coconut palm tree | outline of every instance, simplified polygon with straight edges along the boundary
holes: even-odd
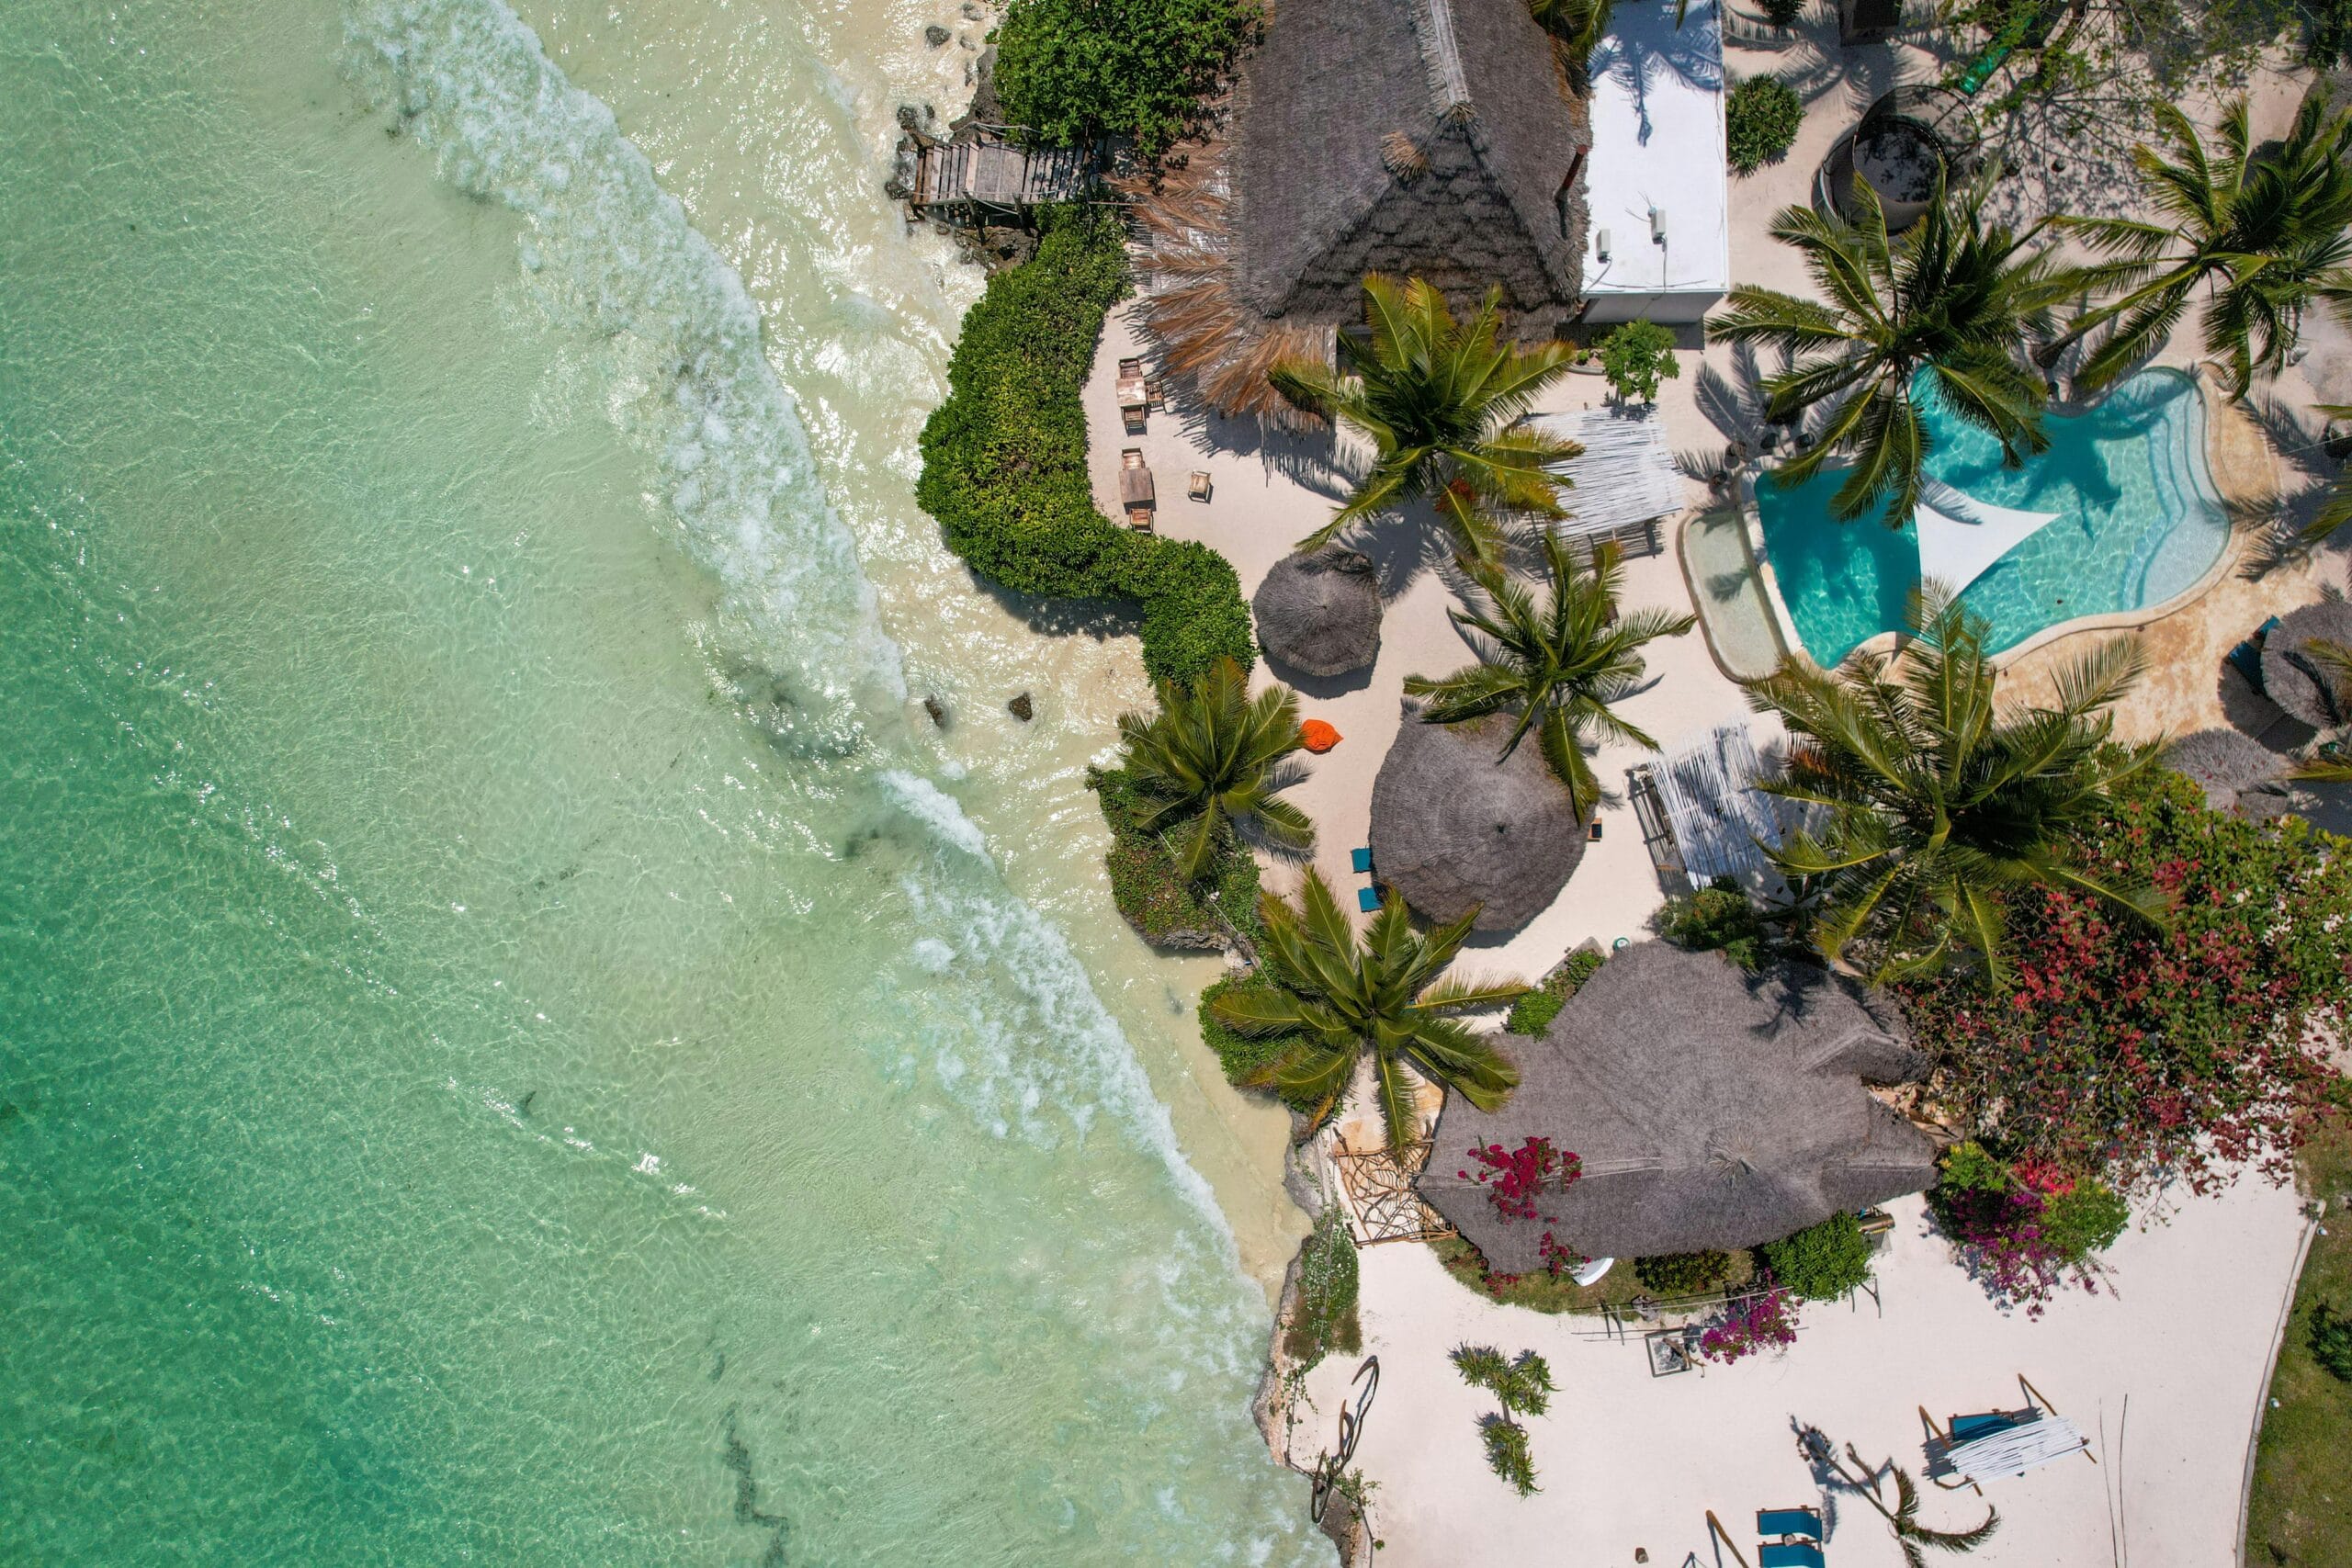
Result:
[[[1583,747],[1595,732],[1656,751],[1657,742],[1610,707],[1635,689],[1645,668],[1640,649],[1658,637],[1684,635],[1696,624],[1693,616],[1654,608],[1619,615],[1617,604],[1623,580],[1621,549],[1611,541],[1596,546],[1589,566],[1550,532],[1543,542],[1549,590],[1540,600],[1531,587],[1498,569],[1477,568],[1468,609],[1449,611],[1455,624],[1468,631],[1479,662],[1442,680],[1408,677],[1404,690],[1425,699],[1424,720],[1450,724],[1511,710],[1519,716],[1502,750],[1507,757],[1532,729],[1544,757],[1567,788],[1577,813],[1589,815],[1601,793]]]
[[[1922,399],[1996,436],[2011,466],[2047,447],[2041,418],[2048,389],[2019,356],[2025,343],[2056,330],[2052,308],[2079,291],[2035,243],[2048,220],[2020,232],[1984,217],[1984,183],[1954,197],[1939,188],[1925,214],[1900,236],[1890,236],[1882,206],[1866,180],[1852,185],[1859,213],[1851,220],[1795,205],[1774,220],[1772,235],[1800,251],[1824,301],[1754,286],[1735,288],[1728,310],[1708,321],[1709,337],[1776,348],[1795,357],[1789,369],[1764,379],[1768,420],[1785,423],[1816,403],[1834,407],[1817,443],[1775,470],[1781,485],[1803,484],[1839,455],[1850,455],[1851,469],[1829,502],[1833,515],[1852,521],[1883,505],[1889,527],[1908,522],[1917,504],[1931,440],[1921,417]]]
[[[1341,371],[1303,362],[1284,363],[1269,373],[1272,385],[1294,406],[1353,428],[1371,441],[1376,457],[1371,470],[1329,523],[1297,546],[1302,552],[1317,549],[1351,525],[1412,499],[1430,495],[1454,535],[1458,553],[1467,561],[1499,563],[1503,544],[1494,508],[1559,517],[1558,481],[1545,468],[1579,453],[1577,444],[1513,425],[1541,392],[1567,373],[1572,349],[1555,341],[1522,350],[1499,341],[1501,290],[1490,289],[1478,313],[1467,322],[1456,321],[1439,289],[1419,278],[1403,283],[1375,273],[1363,280],[1367,330],[1340,335]]]
[[[1781,717],[1794,741],[1784,775],[1759,787],[1814,808],[1818,828],[1792,834],[1770,859],[1798,891],[1816,947],[1834,961],[1862,942],[1875,979],[1921,973],[1970,951],[2002,976],[2003,895],[2031,884],[2088,893],[2135,918],[2161,924],[2163,903],[2152,889],[2109,883],[2069,854],[2068,834],[2098,814],[2117,785],[2156,760],[2157,747],[2117,745],[2108,706],[2131,687],[2145,666],[2137,639],[2116,638],[2058,671],[2056,706],[1996,706],[1982,624],[1954,603],[1924,598],[1914,604],[1915,637],[1894,656],[1860,656],[1831,673],[1790,660],[1777,673],[1747,685],[1751,706]]]
[[[2170,103],[2154,104],[2160,144],[2135,148],[2133,156],[2160,216],[2154,220],[2074,217],[2059,220],[2068,231],[2109,260],[2084,268],[2078,276],[2089,287],[2122,292],[2077,317],[2041,355],[2045,366],[2074,343],[2104,327],[2113,328],[2075,374],[2079,388],[2102,389],[2159,347],[2188,311],[2200,284],[2209,291],[2202,321],[2205,352],[2224,363],[2230,395],[2242,399],[2257,373],[2276,374],[2294,343],[2303,310],[2316,301],[2352,301],[2352,244],[2344,231],[2352,216],[2352,112],[2334,113],[2321,94],[2305,100],[2287,138],[2275,152],[2253,151],[2245,98],[2225,111],[2211,150],[2186,116]]]
[[[1164,683],[1159,688],[1159,714],[1124,714],[1118,722],[1125,747],[1124,767],[1143,799],[1135,820],[1146,831],[1174,831],[1171,850],[1181,875],[1196,884],[1211,874],[1229,823],[1247,823],[1279,847],[1304,851],[1314,843],[1314,825],[1295,805],[1273,797],[1290,780],[1281,763],[1302,745],[1296,697],[1287,688],[1272,687],[1250,699],[1246,671],[1228,657],[1191,685]]]
[[[1470,1032],[1456,1016],[1464,1010],[1506,1005],[1528,988],[1516,979],[1460,979],[1442,976],[1469,933],[1476,910],[1427,932],[1416,931],[1403,899],[1388,897],[1361,940],[1327,884],[1310,869],[1297,908],[1271,895],[1261,897],[1261,976],[1266,984],[1228,988],[1211,1004],[1212,1016],[1239,1035],[1290,1041],[1254,1080],[1295,1101],[1311,1100],[1316,1122],[1327,1115],[1347,1091],[1360,1056],[1371,1055],[1391,1149],[1402,1150],[1418,1138],[1418,1114],[1404,1061],[1489,1111],[1499,1107],[1519,1080],[1518,1071],[1487,1037]]]
[[[1576,78],[1579,88],[1589,91],[1589,58],[1608,32],[1614,0],[1528,0],[1529,8],[1538,24],[1555,39],[1556,52]]]
[[[2352,462],[2341,467],[2319,510],[2303,530],[2303,537],[2310,542],[2329,536],[2352,519]],[[2352,405],[2317,404],[2314,410],[2331,421],[2352,420]]]

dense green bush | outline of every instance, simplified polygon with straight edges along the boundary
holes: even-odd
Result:
[[[1284,1351],[1302,1367],[1312,1367],[1329,1353],[1356,1354],[1363,1347],[1358,1312],[1359,1269],[1357,1252],[1337,1201],[1326,1202],[1301,1249],[1295,1311],[1284,1336]]]
[[[1741,81],[1731,92],[1726,106],[1727,156],[1732,167],[1742,175],[1751,174],[1765,164],[1779,159],[1792,145],[1804,116],[1804,103],[1798,94],[1777,77],[1758,76]]]
[[[1720,876],[1697,892],[1668,900],[1657,918],[1657,930],[1665,939],[1685,948],[1699,951],[1723,951],[1743,969],[1753,973],[1770,955],[1770,931],[1764,917],[1735,879]]]
[[[2308,1341],[2312,1356],[2316,1363],[2337,1379],[2352,1382],[2352,1318],[2335,1311],[2330,1303],[2320,1303],[2313,1309],[2308,1327]]]
[[[997,30],[994,77],[1002,113],[1009,122],[1027,128],[1050,145],[1083,145],[1105,134],[1130,138],[1144,155],[1156,156],[1197,122],[1204,96],[1261,24],[1256,0],[1012,0]]]
[[[1623,323],[1606,335],[1600,344],[1600,355],[1604,377],[1620,398],[1655,401],[1661,378],[1678,378],[1679,368],[1674,357],[1674,339],[1670,329],[1645,320]]]
[[[1842,1212],[1819,1224],[1761,1248],[1762,1261],[1775,1281],[1803,1298],[1816,1301],[1837,1300],[1870,1278],[1871,1248],[1854,1214]]]
[[[1507,1032],[1529,1037],[1540,1036],[1550,1025],[1566,1001],[1601,964],[1604,954],[1587,948],[1572,953],[1541,985],[1522,994],[1510,1007],[1504,1024]]]
[[[1175,933],[1214,931],[1227,925],[1254,945],[1261,931],[1257,916],[1261,874],[1254,855],[1228,829],[1218,853],[1216,874],[1199,886],[1188,883],[1159,836],[1135,827],[1137,793],[1125,771],[1091,769],[1087,775],[1114,840],[1105,861],[1114,901],[1123,916],[1149,942],[1163,942]]]
[[[1044,235],[1034,260],[997,274],[967,314],[949,369],[949,395],[923,427],[918,501],[940,524],[947,546],[980,574],[1017,592],[1048,597],[1132,600],[1140,605],[1144,663],[1154,680],[1192,682],[1223,656],[1249,665],[1254,658],[1249,613],[1231,564],[1204,546],[1135,533],[1112,522],[1095,507],[1087,469],[1087,425],[1080,398],[1106,310],[1129,287],[1122,230],[1112,215],[1063,209],[1040,214]]]
[[[2130,1217],[2124,1197],[2094,1178],[2070,1179],[2054,1167],[2029,1158],[2013,1167],[1973,1140],[1953,1145],[1941,1156],[1939,1179],[1927,1197],[1939,1228],[1963,1252],[1988,1293],[2006,1303],[2023,1304],[2035,1315],[2061,1285],[2070,1280],[2088,1288],[2095,1282],[2097,1255],[2119,1238]]]
[[[1634,1259],[1634,1269],[1638,1281],[1647,1290],[1668,1298],[1695,1295],[1724,1283],[1732,1270],[1732,1258],[1725,1252],[1710,1250]]]
[[[1793,26],[1802,17],[1810,0],[1759,0],[1759,8],[1767,21],[1779,30],[1786,30]]]

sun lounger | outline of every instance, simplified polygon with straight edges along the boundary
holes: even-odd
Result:
[[[1757,1531],[1759,1536],[1777,1538],[1801,1538],[1818,1542],[1823,1537],[1823,1523],[1818,1510],[1808,1507],[1758,1510],[1757,1517]]]
[[[1775,1542],[1759,1544],[1757,1568],[1825,1568],[1824,1555],[1819,1546],[1807,1542]]]
[[[1374,870],[1373,852],[1369,846],[1357,847],[1351,851],[1351,866],[1354,873],[1361,874],[1368,874]]]
[[[2238,671],[2256,694],[2267,694],[2262,668],[2263,645],[2268,634],[2281,624],[2278,617],[2271,616],[2252,636],[2236,646],[2226,655],[2227,662]]]
[[[1149,397],[1141,358],[1128,358],[1121,360],[1116,383],[1116,398],[1127,434],[1140,434],[1145,430]]]
[[[1379,891],[1374,887],[1365,887],[1358,890],[1359,905],[1361,912],[1371,913],[1376,912],[1380,909],[1382,902]]]

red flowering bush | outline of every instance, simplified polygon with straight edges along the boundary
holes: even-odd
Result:
[[[1770,1282],[1769,1277],[1762,1292],[1741,1298],[1730,1306],[1724,1320],[1703,1331],[1698,1345],[1701,1357],[1727,1365],[1767,1348],[1781,1348],[1792,1343],[1796,1337],[1797,1308],[1790,1292]]]
[[[2007,1168],[1974,1143],[1962,1143],[1945,1153],[1939,1182],[1928,1197],[1941,1229],[1959,1249],[1990,1296],[2007,1305],[2022,1305],[2037,1318],[2058,1288],[2070,1281],[2093,1293],[2098,1290],[2097,1254],[2116,1241],[2129,1220],[2129,1207],[2120,1196],[2097,1179],[2075,1179],[2041,1162],[2028,1160]]]
[[[1519,1149],[1511,1152],[1499,1144],[1471,1147],[1466,1154],[1481,1167],[1475,1175],[1467,1168],[1458,1169],[1457,1176],[1487,1189],[1489,1200],[1504,1221],[1538,1218],[1535,1199],[1549,1185],[1564,1190],[1582,1175],[1580,1157],[1573,1152],[1554,1151],[1547,1138],[1530,1136]]]
[[[2122,1190],[2170,1173],[2202,1190],[2228,1168],[2253,1159],[2281,1179],[2318,1109],[2346,1091],[2311,1044],[2313,1026],[2334,1019],[2352,975],[2352,847],[2292,818],[2262,824],[2207,809],[2200,792],[2178,774],[2154,771],[2128,785],[2075,849],[2085,868],[2119,883],[2151,882],[2173,900],[2170,929],[2158,931],[2122,919],[2088,896],[2034,888],[2007,901],[2011,973],[2005,987],[1980,974],[1911,983],[1901,989],[1919,1040],[1939,1060],[1933,1092],[1941,1108],[2017,1167],[2027,1190],[2044,1191],[2041,1173],[2098,1172]]]

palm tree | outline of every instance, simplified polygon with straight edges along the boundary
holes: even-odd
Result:
[[[1836,402],[1819,441],[1775,471],[1776,482],[1792,486],[1809,480],[1838,453],[1851,451],[1853,467],[1829,503],[1834,515],[1849,521],[1883,504],[1889,527],[1908,522],[1917,503],[1931,441],[1920,412],[1927,388],[1943,410],[1996,435],[2012,467],[2048,446],[2041,417],[2049,394],[2041,379],[2019,361],[2021,344],[2055,330],[2052,308],[2079,290],[2034,243],[2048,220],[2020,232],[1984,218],[1984,183],[1955,197],[1939,188],[1924,215],[1899,237],[1890,237],[1883,208],[1866,180],[1851,185],[1860,215],[1851,220],[1801,206],[1787,208],[1773,220],[1773,236],[1803,252],[1808,271],[1828,303],[1750,285],[1733,289],[1728,311],[1708,321],[1709,337],[1776,348],[1795,357],[1788,369],[1763,381],[1769,421],[1787,423],[1815,403]]]
[[[1302,745],[1296,695],[1285,688],[1271,687],[1253,700],[1248,694],[1248,676],[1238,662],[1227,657],[1191,685],[1165,683],[1159,688],[1160,712],[1155,716],[1122,715],[1118,726],[1125,749],[1124,767],[1142,797],[1136,826],[1151,832],[1182,827],[1171,852],[1185,880],[1196,884],[1211,874],[1228,823],[1246,822],[1283,849],[1306,850],[1315,841],[1312,823],[1296,806],[1272,796],[1290,781],[1279,764]]]
[[[1795,740],[1784,775],[1760,788],[1816,809],[1817,829],[1794,833],[1770,858],[1808,908],[1815,944],[1834,962],[1859,940],[1874,950],[1874,979],[1925,972],[1962,952],[1974,952],[2000,979],[2004,894],[2030,884],[2086,892],[2138,918],[2161,924],[2162,901],[2151,888],[2116,886],[2075,862],[2066,846],[2071,830],[2093,818],[2118,784],[2155,760],[2156,747],[2114,744],[2112,714],[2102,712],[2141,676],[2145,658],[2135,638],[2114,639],[2059,671],[2055,707],[1996,707],[1993,675],[1982,646],[1985,626],[1952,602],[1915,602],[1916,636],[1896,655],[1855,658],[1831,674],[1793,660],[1747,688],[1752,707],[1779,716]]]
[[[1525,1427],[1514,1418],[1520,1414],[1543,1416],[1556,1387],[1544,1358],[1531,1349],[1509,1359],[1492,1346],[1474,1347],[1465,1344],[1452,1350],[1451,1359],[1465,1382],[1492,1393],[1500,1406],[1499,1414],[1481,1416],[1479,1424],[1491,1468],[1523,1497],[1538,1492]]]
[[[1965,1531],[1938,1530],[1918,1522],[1921,1496],[1908,1473],[1890,1461],[1876,1469],[1867,1463],[1849,1441],[1844,1450],[1855,1468],[1851,1472],[1838,1457],[1827,1435],[1815,1427],[1802,1426],[1797,1436],[1800,1453],[1807,1461],[1834,1474],[1849,1490],[1860,1495],[1888,1521],[1909,1568],[1925,1568],[1923,1547],[1965,1555],[1995,1535],[2000,1520],[1996,1510],[1988,1504],[1986,1518]],[[1892,1472],[1896,1483],[1897,1506],[1891,1512],[1878,1495],[1881,1472]]]
[[[1371,441],[1376,457],[1371,470],[1327,525],[1297,546],[1302,552],[1317,548],[1351,525],[1410,499],[1433,495],[1464,560],[1498,563],[1503,544],[1493,507],[1559,517],[1558,481],[1545,468],[1579,453],[1577,444],[1513,425],[1541,392],[1567,373],[1571,348],[1553,341],[1525,350],[1499,342],[1500,289],[1490,289],[1476,317],[1457,322],[1438,288],[1418,278],[1405,283],[1376,274],[1364,278],[1367,331],[1340,336],[1341,372],[1302,362],[1281,365],[1269,374],[1274,388],[1295,407],[1354,428]]]
[[[1404,690],[1428,700],[1422,716],[1428,722],[1455,723],[1509,710],[1520,716],[1502,750],[1507,757],[1533,728],[1544,757],[1568,789],[1577,813],[1589,815],[1600,800],[1600,785],[1582,748],[1594,731],[1650,750],[1658,749],[1653,738],[1616,715],[1610,706],[1634,690],[1646,666],[1639,649],[1657,637],[1685,635],[1695,624],[1694,616],[1651,608],[1620,617],[1616,604],[1623,587],[1622,550],[1611,541],[1596,546],[1589,567],[1550,532],[1543,542],[1550,590],[1540,602],[1531,588],[1497,569],[1478,567],[1469,609],[1448,611],[1456,625],[1469,630],[1479,662],[1442,680],[1408,677]]]
[[[1360,941],[1328,885],[1310,869],[1297,908],[1270,895],[1261,899],[1261,985],[1229,988],[1211,1004],[1216,1020],[1240,1035],[1256,1038],[1295,1036],[1254,1081],[1295,1100],[1310,1099],[1318,1122],[1346,1093],[1360,1055],[1371,1053],[1391,1149],[1403,1150],[1418,1138],[1418,1114],[1405,1060],[1484,1110],[1498,1109],[1519,1080],[1518,1071],[1489,1040],[1466,1029],[1456,1013],[1509,1003],[1527,988],[1518,980],[1441,978],[1469,933],[1476,910],[1425,933],[1414,930],[1405,901],[1391,896]]]
[[[2352,462],[2341,466],[2319,510],[2301,533],[2305,540],[2313,542],[2330,536],[2352,519]],[[2331,421],[2352,419],[2352,405],[2332,404],[2315,404],[2315,411]]]
[[[2230,395],[2242,399],[2257,373],[2274,374],[2284,365],[2306,307],[2316,300],[2352,301],[2352,243],[2344,233],[2352,213],[2352,112],[2332,114],[2323,94],[2306,99],[2289,135],[2275,153],[2253,152],[2246,101],[2242,97],[2222,116],[2217,158],[2185,115],[2168,102],[2154,105],[2161,145],[2135,147],[2133,155],[2160,214],[2158,220],[2065,218],[2064,226],[2109,260],[2084,268],[2078,276],[2093,288],[2122,289],[2116,298],[2078,316],[2041,355],[2045,366],[2093,331],[2112,324],[2114,329],[2075,374],[2079,388],[2104,389],[2160,346],[2187,313],[2200,283],[2210,290],[2203,321],[2205,352],[2226,364]]]
[[[1589,90],[1589,62],[1592,52],[1608,32],[1614,0],[1528,0],[1529,8],[1538,24],[1555,39],[1556,52],[1576,78],[1580,89]]]

